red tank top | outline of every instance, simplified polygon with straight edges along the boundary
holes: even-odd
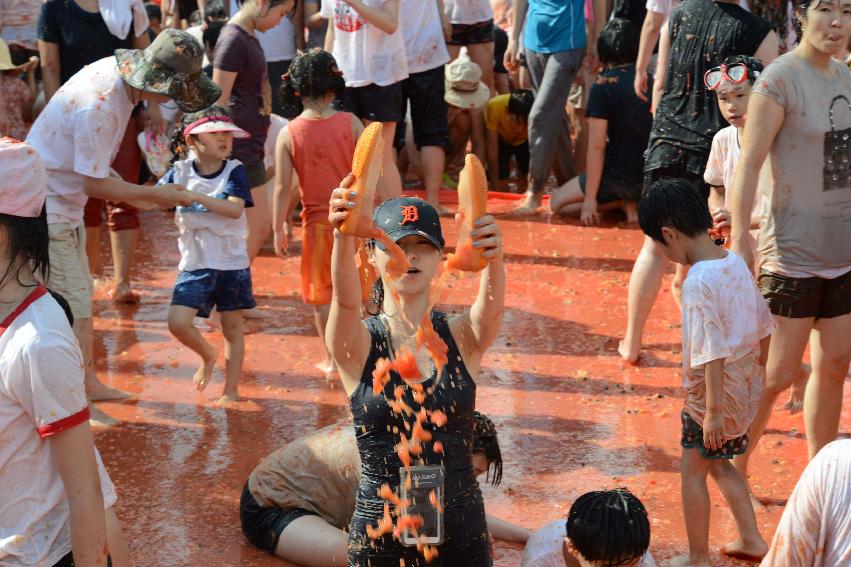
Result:
[[[301,218],[304,223],[327,221],[330,196],[333,191],[351,170],[355,141],[352,129],[353,114],[344,112],[339,112],[327,118],[309,119],[298,117],[287,124],[291,142],[293,163],[299,179],[299,187],[303,208]]]

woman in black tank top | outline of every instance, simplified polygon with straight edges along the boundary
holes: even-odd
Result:
[[[427,202],[413,198],[393,199],[382,204],[375,212],[375,224],[402,248],[411,264],[409,271],[393,281],[385,273],[389,257],[380,244],[369,243],[369,259],[380,275],[372,295],[376,315],[362,320],[361,290],[355,259],[355,239],[337,230],[352,208],[347,188],[334,190],[329,218],[335,228],[332,261],[333,300],[325,340],[337,365],[350,402],[362,465],[355,510],[350,526],[348,565],[352,566],[397,567],[402,559],[409,566],[427,564],[417,546],[406,546],[389,534],[373,539],[368,532],[380,524],[386,501],[377,495],[384,484],[401,495],[400,469],[404,464],[397,451],[401,435],[410,436],[419,409],[447,415],[446,422],[425,420],[421,426],[432,435],[431,441],[422,443],[422,454],[411,456],[411,465],[443,465],[443,542],[437,548],[438,555],[430,565],[492,566],[483,501],[476,479],[471,457],[476,389],[475,382],[483,355],[498,333],[503,305],[505,282],[500,231],[490,216],[482,217],[473,237],[490,263],[482,273],[479,294],[473,307],[462,314],[449,316],[431,309],[431,286],[438,272],[444,243],[438,214]],[[427,398],[418,400],[413,387],[392,370],[385,385],[374,386],[373,373],[380,359],[394,360],[401,350],[413,352]],[[417,326],[427,315],[437,335],[446,344],[448,362],[438,370],[426,350],[418,352],[416,342]],[[413,415],[393,412],[388,402],[400,399],[412,409]]]

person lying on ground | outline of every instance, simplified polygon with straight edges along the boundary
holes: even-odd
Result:
[[[355,508],[355,498],[360,475],[360,463],[354,429],[350,423],[338,423],[298,439],[269,455],[255,467],[245,485],[240,502],[240,515],[243,533],[253,545],[280,558],[303,565],[317,567],[346,566],[348,536],[345,532]],[[495,427],[489,418],[476,412],[472,459],[476,476],[485,475],[492,486],[499,485],[502,475],[502,459]],[[531,531],[491,515],[487,519],[490,534],[495,538],[524,543]]]

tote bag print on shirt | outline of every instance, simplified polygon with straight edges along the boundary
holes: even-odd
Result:
[[[843,95],[837,95],[832,101],[829,109],[830,131],[825,133],[824,149],[823,186],[824,191],[838,190],[851,187],[851,127],[840,130],[836,130],[835,108],[839,108],[838,115],[847,117],[844,122],[848,123],[848,116],[851,116],[851,102]]]
[[[366,23],[364,19],[348,4],[342,1],[338,0],[335,7],[335,25],[337,29],[347,32],[356,32]]]

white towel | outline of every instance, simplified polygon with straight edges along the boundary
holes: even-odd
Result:
[[[112,35],[120,39],[126,38],[130,29],[131,21],[133,25],[134,37],[139,37],[149,28],[149,20],[142,0],[99,0],[99,11]]]

